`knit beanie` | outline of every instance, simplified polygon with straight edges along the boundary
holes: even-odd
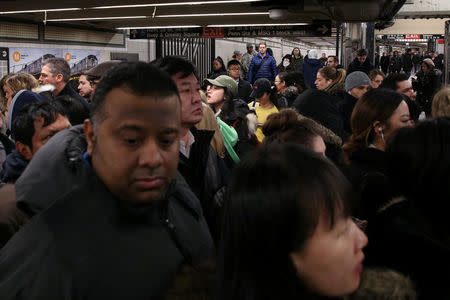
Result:
[[[360,71],[356,71],[351,73],[346,77],[345,84],[345,91],[347,92],[356,87],[363,85],[367,85],[371,86],[371,82],[369,78],[366,73]]]

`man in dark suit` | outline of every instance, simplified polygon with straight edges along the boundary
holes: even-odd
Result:
[[[238,98],[243,100],[248,103],[251,102],[250,95],[252,91],[252,89],[249,82],[246,81],[240,78],[241,74],[242,67],[239,61],[237,60],[230,60],[227,65],[227,71],[229,76],[235,80],[238,84]]]

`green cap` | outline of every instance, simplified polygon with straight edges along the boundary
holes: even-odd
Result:
[[[236,99],[238,92],[238,85],[235,80],[230,77],[230,76],[225,75],[221,75],[214,79],[206,79],[205,78],[204,83],[226,88],[230,91],[234,99],[235,97]]]

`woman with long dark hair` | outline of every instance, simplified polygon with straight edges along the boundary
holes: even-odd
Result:
[[[301,299],[318,299],[322,297],[337,297],[351,293],[358,287],[363,258],[362,248],[367,244],[367,238],[350,217],[351,186],[336,166],[322,156],[295,145],[286,143],[262,147],[238,165],[233,175],[229,188],[229,195],[225,207],[219,256],[219,299],[228,300]]]

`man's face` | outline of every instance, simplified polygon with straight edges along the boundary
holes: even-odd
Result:
[[[85,75],[81,75],[79,79],[79,86],[78,84],[79,95],[83,97],[90,97],[91,93],[92,93],[93,89],[90,83],[87,79],[87,76]]]
[[[416,94],[412,87],[412,85],[408,80],[404,80],[404,81],[397,82],[397,88],[396,92],[403,94],[407,96],[412,100],[415,100],[416,98]]]
[[[350,94],[357,99],[360,99],[370,88],[370,86],[368,85],[361,85],[354,88],[349,91]]]
[[[230,65],[228,69],[228,72],[229,76],[235,80],[236,80],[240,77],[241,73],[241,69],[240,65]]]
[[[327,60],[327,66],[336,68],[338,64],[339,63],[336,63],[333,57],[329,57]]]
[[[32,147],[31,151],[33,155],[43,146],[47,143],[50,138],[60,131],[67,128],[71,126],[69,120],[65,117],[59,114],[56,121],[44,127],[43,128],[44,120],[42,117],[37,117],[34,123],[35,132],[32,138]]]
[[[182,74],[181,72],[176,74],[171,77],[176,84],[181,101],[181,123],[183,127],[188,128],[193,126],[201,121],[203,116],[203,109],[200,94],[200,85],[197,79],[194,74],[192,74],[184,78],[181,78]]]
[[[42,68],[40,77],[39,78],[39,82],[44,85],[46,84],[50,84],[56,86],[59,81],[61,81],[62,80],[58,78],[58,76],[62,77],[62,75],[60,74],[53,75],[50,71],[49,67],[46,65],[45,64]]]
[[[262,44],[260,44],[259,47],[259,51],[262,56],[264,56],[266,52],[267,48],[266,45]]]
[[[367,57],[368,56],[364,55],[362,56],[357,56],[358,60],[361,64],[364,63]]]
[[[88,153],[92,160],[93,169],[97,175],[106,186],[116,197],[133,205],[143,205],[151,203],[165,196],[167,190],[176,173],[179,153],[180,107],[179,100],[176,95],[161,99],[156,99],[152,96],[140,96],[134,94],[126,88],[119,87],[113,89],[107,94],[101,109],[105,117],[103,121],[99,121],[95,130],[90,120],[85,122],[85,133],[88,144]]]
[[[247,47],[247,53],[252,54],[253,52],[253,47]]]

